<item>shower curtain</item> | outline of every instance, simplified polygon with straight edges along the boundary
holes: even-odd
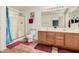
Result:
[[[6,44],[8,44],[15,40],[19,39],[24,37],[25,33],[25,26],[24,28],[25,24],[25,19],[23,15],[19,15],[21,14],[21,12],[15,9],[8,7],[6,9]]]
[[[10,20],[8,7],[6,7],[6,44],[8,44],[12,42],[12,39],[10,27]]]

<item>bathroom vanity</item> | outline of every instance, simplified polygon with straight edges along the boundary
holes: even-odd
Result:
[[[52,30],[47,30],[47,32],[44,28],[43,30],[39,30],[38,33],[38,42],[44,44],[51,45],[64,48],[71,49],[71,50],[75,50],[79,51],[79,32],[78,31],[76,32],[72,31],[74,32],[69,31],[65,31],[67,30],[63,31],[57,30],[59,31],[55,30],[56,31]]]
[[[39,28],[38,31],[38,39],[39,43],[48,44],[46,45],[51,45],[64,48],[74,50],[79,51],[79,24],[78,20],[79,22],[79,17],[76,16],[79,16],[79,7],[74,7],[76,8],[72,7],[68,7],[67,9],[67,7],[63,8],[65,7],[58,9],[57,8],[54,10],[42,12],[42,18],[41,23],[42,21],[41,26],[43,28]],[[76,21],[77,19],[77,23]]]

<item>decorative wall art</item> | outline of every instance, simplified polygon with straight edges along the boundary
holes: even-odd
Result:
[[[30,13],[29,23],[32,24],[34,20],[35,13],[33,12]]]

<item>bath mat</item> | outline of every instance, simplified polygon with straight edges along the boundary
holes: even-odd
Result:
[[[77,53],[79,52],[68,50],[69,49],[58,48],[58,53]]]
[[[52,51],[52,46],[42,44],[38,43],[34,48],[39,50],[51,53]]]
[[[16,42],[11,44],[6,47],[10,49],[11,49],[20,44],[29,45],[32,43],[30,42],[25,42],[27,41],[24,42],[18,41]]]
[[[32,52],[32,48],[23,44],[20,44],[11,49],[7,49],[1,52],[8,53],[31,53]]]
[[[16,46],[20,44],[20,42],[18,41],[16,42],[11,44],[6,47],[10,49],[11,49]]]

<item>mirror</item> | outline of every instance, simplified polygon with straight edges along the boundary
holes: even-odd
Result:
[[[41,22],[42,20],[42,27],[49,27],[60,28],[64,28],[65,26],[65,10],[67,9],[63,8],[65,9],[57,9],[55,10],[42,12],[42,16],[41,14],[42,18]]]

